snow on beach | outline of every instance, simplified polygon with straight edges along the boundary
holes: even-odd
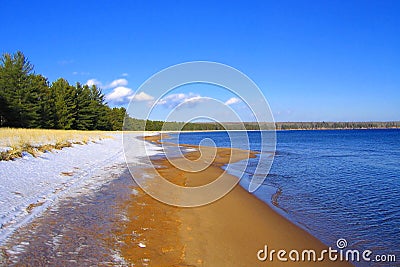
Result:
[[[36,158],[25,152],[22,158],[11,161],[0,161],[0,244],[14,231],[40,214],[61,197],[72,197],[76,194],[89,193],[97,188],[113,179],[116,170],[122,172],[126,167],[122,143],[122,134],[114,134],[112,138],[90,143],[86,145],[75,145],[71,147],[44,153]],[[135,149],[143,146],[143,141],[135,138],[143,134],[137,133],[128,133],[132,136],[128,146],[139,153],[142,149]],[[159,148],[146,142],[146,150],[148,155],[154,155],[160,153]],[[140,158],[147,155],[137,155],[138,163]]]

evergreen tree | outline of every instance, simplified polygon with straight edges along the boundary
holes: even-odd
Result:
[[[120,108],[118,108],[114,107],[114,108],[108,110],[109,113],[108,118],[110,122],[112,127],[111,130],[118,131],[123,129],[124,121],[126,115],[126,109],[122,107]],[[133,125],[129,127],[134,127]],[[136,127],[139,129],[140,129],[140,127]]]
[[[55,128],[62,129],[73,129],[76,113],[75,109],[76,107],[75,103],[76,89],[75,87],[70,85],[65,79],[59,78],[58,80],[52,83],[51,88],[52,93],[55,97],[55,109],[56,113],[55,120]]]
[[[108,116],[109,114],[109,108],[105,103],[105,97],[104,95],[99,88],[95,85],[93,85],[90,89],[91,109],[94,116],[93,119],[93,127],[94,129],[103,130],[110,130],[112,129],[112,125]]]
[[[0,103],[2,104],[0,110],[0,116],[1,126],[18,127],[28,127],[32,126],[31,119],[35,120],[37,119],[36,106],[33,110],[32,102],[37,100],[38,95],[34,94],[36,89],[30,83],[32,77],[30,75],[33,70],[33,66],[24,55],[22,52],[19,51],[12,55],[8,53],[3,54],[0,60]],[[30,96],[29,94],[32,89],[34,95]]]
[[[94,129],[94,121],[95,115],[93,105],[91,98],[91,91],[87,85],[82,86],[80,83],[76,83],[75,100],[75,108],[76,112],[75,115],[75,120],[73,126],[74,129],[83,130],[89,130]]]
[[[54,110],[49,110],[45,115],[44,111],[52,105],[51,98],[47,95],[49,87],[48,79],[41,75],[30,74],[29,79],[29,85],[25,88],[23,88],[24,92],[24,99],[23,103],[25,111],[27,118],[26,127],[31,128],[53,128],[53,124],[49,124],[49,119],[47,118],[47,114],[51,115]]]

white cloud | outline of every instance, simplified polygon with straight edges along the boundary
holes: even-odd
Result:
[[[145,93],[146,92],[141,92],[139,93],[129,97],[129,99],[136,101],[150,101],[154,99],[154,97]]]
[[[127,73],[122,73],[121,76],[126,77],[130,74]]]
[[[125,86],[129,84],[128,83],[127,79],[121,78],[115,80],[108,84],[103,86],[101,82],[94,78],[89,80],[85,83],[89,86],[96,85],[105,89],[110,89],[111,91],[106,96],[106,100],[111,102],[115,104],[127,104],[130,100],[139,101],[146,101],[150,102],[150,101],[154,100],[154,97],[144,92],[141,92],[135,95],[133,90]]]
[[[181,93],[177,93],[179,94],[172,94],[165,97],[159,100],[156,104],[162,106],[169,108],[173,108],[177,106],[182,103],[193,103],[201,101],[202,97],[200,95],[192,93],[187,94]]]
[[[194,96],[186,99],[182,102],[181,107],[193,107],[198,104],[198,103],[203,102],[207,99],[210,99],[205,97],[199,96]]]
[[[134,94],[133,90],[129,88],[122,86],[120,86],[113,89],[112,92],[106,95],[106,99],[114,103],[120,103],[118,104],[124,103],[128,103],[130,100],[135,101],[147,102],[151,101],[155,98],[154,97],[144,92],[141,92],[137,94]]]
[[[128,81],[126,79],[122,78],[121,79],[117,79],[113,81],[105,87],[108,88],[113,88],[122,86],[126,86],[128,85]]]
[[[230,105],[238,103],[241,101],[239,98],[233,97],[229,99],[225,102],[225,105]]]
[[[94,79],[89,79],[86,83],[86,85],[91,86],[95,85],[101,87],[102,85],[102,83],[96,79],[92,78]]]
[[[196,102],[200,102],[204,101],[205,98],[201,96],[193,96],[195,97],[191,97],[184,100],[183,103]]]
[[[127,80],[123,78],[117,79],[108,84],[103,86],[103,84],[99,81],[97,79],[93,78],[94,79],[90,79],[85,83],[89,86],[95,85],[101,87],[105,89],[111,88],[124,87],[128,85],[128,81]],[[84,73],[73,72],[74,75],[82,74]]]
[[[111,93],[107,94],[106,97],[107,100],[114,102],[122,103],[127,101],[130,97],[132,97],[133,92],[132,89],[126,87],[120,86],[115,88],[114,88]]]

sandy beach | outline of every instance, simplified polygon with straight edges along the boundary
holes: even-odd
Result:
[[[39,265],[92,264],[110,266],[283,266],[289,265],[306,266],[351,266],[345,262],[330,262],[326,256],[324,262],[279,261],[276,254],[278,250],[292,251],[315,250],[318,259],[321,251],[328,248],[311,235],[275,212],[272,208],[238,185],[220,199],[207,205],[193,208],[176,207],[157,201],[135,184],[131,177],[146,177],[154,175],[154,169],[147,165],[140,165],[139,154],[136,168],[132,168],[130,175],[124,164],[120,137],[95,144],[75,147],[52,154],[46,153],[38,158],[20,159],[14,162],[3,162],[2,178],[5,179],[18,169],[18,184],[6,188],[31,195],[32,202],[21,201],[19,213],[2,212],[3,220],[8,220],[0,231],[2,239],[0,260],[8,265]],[[201,186],[220,179],[224,181],[224,185],[236,185],[238,178],[224,172],[221,166],[255,156],[254,152],[238,149],[186,146],[190,151],[183,156],[168,160],[159,154],[160,135],[144,137],[150,144],[150,155],[158,155],[151,160],[159,175],[177,185],[187,187]],[[48,187],[24,187],[29,178],[36,178],[35,182],[58,181],[67,184],[63,190],[59,190],[57,182],[48,183]],[[196,168],[202,168],[205,162],[211,164],[203,170],[196,172],[185,171],[177,167],[189,163]],[[133,134],[129,137],[136,152],[143,144],[140,134]],[[265,245],[269,254],[274,250],[273,259],[259,260],[257,256],[264,257]],[[43,202],[38,202],[36,195],[43,195],[48,191]],[[76,170],[68,176],[61,174],[71,169]],[[4,190],[1,201],[8,201]],[[107,152],[100,157],[96,156],[107,148]],[[32,170],[41,163],[44,168]],[[88,159],[93,159],[92,164],[87,165]],[[41,205],[27,205],[30,203],[40,203]]]
[[[123,256],[127,261],[136,265],[161,266],[284,266],[292,265],[301,266],[352,266],[346,262],[330,262],[326,256],[324,262],[286,262],[278,261],[275,253],[273,260],[259,261],[256,254],[267,245],[269,251],[283,249],[287,251],[296,250],[300,251],[314,249],[317,253],[317,259],[322,250],[328,248],[307,232],[292,223],[274,211],[266,204],[239,186],[235,186],[233,190],[217,201],[204,206],[193,208],[180,208],[167,205],[156,200],[138,189],[138,193],[124,204],[128,209],[128,218],[136,218],[128,223],[123,231],[116,234],[123,237],[124,243],[121,250]],[[238,179],[224,172],[221,166],[230,162],[236,162],[254,154],[248,151],[223,148],[216,148],[216,156],[211,165],[202,171],[193,173],[180,170],[165,159],[158,159],[153,162],[161,176],[176,184],[184,186],[197,186],[209,183],[217,178],[222,174],[223,179]],[[198,151],[186,153],[185,158],[196,161],[200,155]],[[145,138],[150,142],[159,144],[160,135]],[[203,152],[214,148],[202,147],[202,157],[214,154]],[[199,149],[193,146],[188,147]]]
[[[125,132],[125,136],[131,153],[128,168],[122,143],[124,135],[116,134],[111,138],[41,153],[36,157],[24,153],[23,157],[10,161],[0,161],[0,177],[1,181],[0,208],[0,266],[232,266],[351,266],[345,261],[331,261],[325,251],[323,261],[319,260],[322,252],[330,249],[305,230],[287,219],[266,203],[267,196],[259,199],[237,184],[239,178],[225,173],[223,166],[256,156],[255,152],[246,150],[179,144],[186,153],[179,157],[172,148],[177,146],[156,133]],[[146,182],[146,187],[160,190],[167,195],[195,202],[202,199],[197,195],[181,195],[167,190],[154,179],[153,175],[159,175],[174,184],[188,188],[194,188],[222,180],[221,185],[235,186],[226,195],[216,201],[203,206],[188,208],[171,206],[158,201],[142,190],[132,179],[132,175]],[[337,210],[340,206],[332,205],[328,211],[319,206],[303,206],[323,212],[309,217],[315,228],[308,228],[312,234],[317,229],[333,232],[331,215],[342,216]],[[350,230],[337,225],[340,231],[348,230],[348,235],[336,234],[333,242],[324,241],[335,251],[337,238],[343,236],[353,238]],[[294,168],[296,172],[301,166],[286,160],[282,168]],[[393,218],[372,214],[382,221]],[[324,184],[319,194],[329,194]],[[167,151],[172,151],[173,158],[166,159]],[[342,252],[354,250],[358,246],[350,246]],[[332,149],[328,156],[335,155],[336,149]],[[160,144],[168,146],[164,152]],[[303,153],[299,160],[306,160]],[[388,210],[389,216],[393,216],[392,210]],[[309,253],[315,250],[315,258]],[[146,152],[152,162],[147,161]],[[331,188],[331,194],[338,195]],[[343,180],[334,182],[342,184]],[[309,185],[304,181],[303,186]]]

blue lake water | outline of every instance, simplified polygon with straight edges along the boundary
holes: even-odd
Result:
[[[277,131],[276,154],[270,172],[262,185],[254,194],[273,207],[287,218],[305,229],[329,246],[335,248],[336,240],[340,238],[346,238],[349,249],[370,250],[375,254],[395,254],[398,263],[400,256],[400,130],[318,130],[314,131]],[[172,141],[181,143],[198,145],[204,138],[210,138],[219,147],[231,147],[231,142],[227,132],[197,132],[195,133],[182,133],[172,135]],[[246,190],[259,158],[249,160],[245,173],[235,174],[242,177],[240,183]],[[260,139],[260,132],[248,132],[250,146],[252,150],[260,151],[263,145]],[[235,142],[237,148],[246,148],[245,143]],[[230,132],[231,139],[240,133]],[[247,163],[239,162],[236,166]]]

